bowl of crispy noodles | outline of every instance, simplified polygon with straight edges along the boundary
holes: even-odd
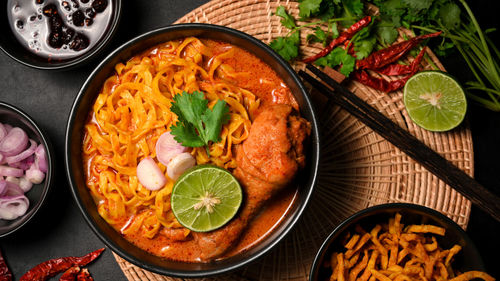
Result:
[[[291,230],[303,212],[311,195],[316,179],[319,155],[319,137],[314,111],[303,84],[288,63],[261,41],[236,30],[220,26],[204,24],[180,24],[154,30],[129,41],[110,54],[92,73],[82,87],[74,102],[67,125],[65,148],[66,169],[73,195],[86,221],[100,239],[116,253],[129,262],[150,271],[170,276],[194,278],[216,275],[236,270],[254,261],[268,252]],[[170,196],[174,182],[166,171],[170,167],[158,162],[155,147],[160,141],[160,135],[168,133],[176,118],[170,111],[175,95],[183,95],[202,91],[210,107],[222,98],[229,107],[231,118],[223,125],[220,142],[210,141],[210,146],[188,149],[198,165],[210,164],[232,171],[244,186],[253,186],[256,195],[244,197],[241,209],[234,219],[219,229],[204,233],[194,233],[185,228],[172,216]],[[236,149],[230,144],[243,146],[252,142],[242,154],[242,159],[250,159],[252,151],[267,158],[259,147],[261,141],[272,147],[282,142],[288,150],[286,156],[274,164],[266,160],[270,170],[282,169],[291,162],[292,173],[285,171],[289,178],[279,184],[254,176],[245,177],[246,169],[239,167]],[[137,163],[147,157],[160,173],[167,175],[165,188],[150,190],[137,181],[136,173]],[[279,119],[289,133],[275,133],[279,141],[272,139],[275,122],[271,121],[275,116],[271,112],[278,112],[289,119]],[[287,192],[276,200],[267,199],[283,187]],[[268,126],[253,134],[251,126],[259,122]],[[272,190],[267,194],[259,194],[259,182]],[[261,97],[255,83],[269,94]],[[275,207],[262,207],[264,202],[277,202]],[[269,230],[263,226],[276,216],[280,220],[269,224]],[[257,225],[267,231],[261,233]],[[211,241],[217,246],[211,250]],[[226,81],[238,81],[232,84]]]
[[[463,229],[448,217],[432,209],[419,205],[403,203],[391,203],[371,207],[358,212],[342,222],[328,237],[322,245],[315,258],[311,268],[309,280],[382,280],[386,281],[395,280],[446,280],[463,281],[477,278],[490,281],[496,280],[484,272],[485,268],[478,251]]]

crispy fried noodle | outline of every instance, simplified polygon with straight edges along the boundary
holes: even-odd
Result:
[[[107,79],[97,99],[85,128],[85,136],[83,142],[83,152],[87,162],[87,184],[98,205],[98,213],[111,225],[123,225],[121,230],[123,234],[141,231],[145,237],[152,238],[163,228],[182,228],[175,218],[170,208],[170,194],[175,181],[169,178],[166,187],[156,191],[151,191],[143,187],[139,182],[136,175],[136,168],[139,161],[148,156],[155,158],[155,144],[160,135],[165,132],[177,121],[177,116],[170,111],[173,96],[183,92],[204,91],[210,108],[219,100],[226,101],[230,109],[230,122],[223,126],[220,142],[209,145],[210,159],[204,147],[194,148],[191,152],[199,164],[211,163],[227,169],[236,169],[236,161],[232,151],[232,146],[240,143],[248,137],[252,117],[260,102],[253,93],[227,82],[227,78],[248,75],[244,72],[237,72],[230,66],[223,63],[224,59],[235,55],[232,47],[228,47],[221,53],[214,55],[199,39],[190,37],[182,40],[168,42],[139,56],[134,57],[124,64],[120,63],[115,66],[115,74]],[[166,167],[160,164],[160,167],[165,174]],[[189,230],[185,229],[183,234],[188,236]]]

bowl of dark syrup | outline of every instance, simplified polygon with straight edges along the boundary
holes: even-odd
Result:
[[[121,0],[6,0],[0,10],[0,47],[8,56],[25,65],[39,69],[65,69],[81,65],[90,60],[103,50],[114,34],[117,28],[121,13]]]

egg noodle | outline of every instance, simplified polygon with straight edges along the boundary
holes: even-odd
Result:
[[[237,72],[230,66],[224,63],[224,59],[234,57],[234,49],[229,45],[216,54],[200,40],[193,37],[168,42],[139,56],[134,57],[124,64],[120,63],[115,66],[116,73],[106,80],[94,104],[93,109],[84,129],[83,152],[87,167],[87,185],[98,205],[98,212],[110,225],[121,226],[122,234],[137,233],[149,238],[155,237],[161,228],[183,228],[175,219],[170,207],[170,196],[174,181],[168,177],[165,166],[156,161],[167,178],[166,187],[156,191],[150,191],[141,185],[136,175],[136,168],[139,161],[146,157],[156,158],[155,145],[160,135],[170,130],[170,126],[176,123],[178,117],[169,110],[174,96],[183,92],[203,91],[210,108],[219,100],[225,100],[230,110],[230,121],[222,127],[221,142],[209,144],[210,158],[204,147],[194,148],[191,152],[198,164],[210,163],[230,170],[237,167],[232,147],[247,139],[251,124],[251,118],[261,102],[254,94],[231,83],[231,79],[243,75],[249,75],[244,72]],[[185,228],[184,235],[188,235],[189,231]]]

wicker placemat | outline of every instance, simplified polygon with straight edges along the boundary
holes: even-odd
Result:
[[[308,208],[291,234],[272,252],[247,268],[230,275],[202,280],[306,280],[313,258],[321,243],[339,222],[360,209],[388,202],[412,202],[436,209],[448,216],[464,228],[467,226],[470,212],[470,202],[442,182],[410,158],[356,119],[335,105],[319,107],[317,102],[322,142],[320,171],[318,183]],[[177,23],[197,22],[224,25],[247,33],[267,43],[277,36],[282,36],[288,32],[280,23],[278,17],[272,15],[278,5],[283,5],[294,15],[298,15],[298,3],[290,1],[243,0],[213,0],[179,19]],[[444,156],[469,174],[473,176],[473,162],[472,139],[467,123],[450,132],[444,133],[433,133],[422,129],[414,124],[409,118],[403,104],[401,92],[385,94],[354,82],[349,86],[354,92],[432,148]],[[117,262],[129,280],[183,280],[150,273],[129,263],[115,255]],[[318,52],[321,45],[311,47],[305,47],[300,51],[307,56]],[[428,51],[430,58],[440,69],[445,70],[432,52]],[[304,68],[303,64],[294,64],[296,70]],[[302,31],[301,37],[304,41],[307,34]]]

